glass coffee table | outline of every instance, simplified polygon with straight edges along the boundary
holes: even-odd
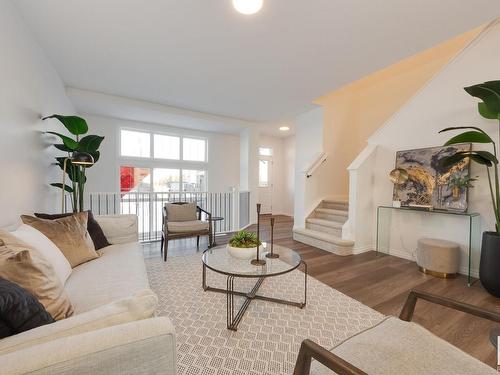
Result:
[[[266,261],[266,265],[252,265],[249,260],[242,260],[234,258],[229,254],[225,245],[208,249],[203,253],[202,260],[203,266],[202,285],[204,290],[222,293],[225,293],[227,297],[227,329],[236,331],[238,326],[250,304],[254,300],[261,300],[295,306],[299,308],[305,307],[307,299],[307,265],[298,253],[291,249],[278,245],[274,245],[273,253],[279,254],[279,258],[268,258],[264,255],[268,253],[267,246],[265,243],[261,248],[260,254],[260,258]],[[256,294],[266,278],[282,275],[290,272],[296,269],[303,264],[304,272],[304,298],[303,302],[295,302]],[[226,276],[226,289],[212,287],[207,284],[207,269]],[[246,292],[234,290],[234,282],[235,278],[252,278],[256,279],[256,283],[250,291]],[[235,314],[234,296],[240,296],[246,298],[239,309]]]

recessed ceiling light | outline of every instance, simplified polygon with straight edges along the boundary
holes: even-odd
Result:
[[[263,0],[233,0],[233,5],[236,10],[241,13],[247,15],[255,14],[256,13],[262,8],[263,4]]]
[[[288,126],[282,126],[278,129],[281,131],[289,131],[290,129],[290,127]]]

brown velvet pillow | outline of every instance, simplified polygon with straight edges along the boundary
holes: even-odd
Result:
[[[94,244],[95,250],[98,250],[108,246],[111,246],[104,234],[102,229],[94,217],[92,211],[88,210],[90,211],[86,211],[88,215],[87,229],[92,240]],[[73,215],[73,213],[57,214],[51,214],[35,213],[34,215],[38,218],[52,220],[58,219],[66,217]]]
[[[18,285],[33,295],[45,308],[55,320],[63,319],[73,314],[73,308],[69,299],[65,292],[61,282],[57,276],[53,267],[38,251],[21,241],[14,236],[7,232],[0,230],[0,277]]]
[[[88,212],[81,212],[70,216],[53,220],[42,219],[22,214],[21,218],[24,223],[31,226],[41,232],[53,242],[61,251],[68,260],[72,268],[81,264],[99,257],[95,250],[94,245],[87,230],[87,224]]]

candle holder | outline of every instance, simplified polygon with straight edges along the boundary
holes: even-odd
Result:
[[[251,260],[251,264],[253,265],[257,265],[262,266],[266,264],[266,260],[260,259],[259,254],[260,256],[260,217],[261,205],[259,202],[257,205],[257,244],[256,259]]]
[[[273,217],[271,217],[271,249],[270,253],[267,253],[266,256],[268,258],[279,258],[279,254],[275,254],[274,251],[274,228],[275,218]]]

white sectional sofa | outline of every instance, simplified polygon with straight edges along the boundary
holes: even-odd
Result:
[[[171,322],[166,317],[153,317],[158,299],[150,289],[141,249],[138,242],[137,218],[134,214],[96,217],[111,245],[101,250],[103,256],[74,268],[65,285],[65,289],[75,309],[74,315],[66,319],[0,340],[0,371],[1,375],[26,374],[157,374],[174,375],[176,366],[175,334]]]

